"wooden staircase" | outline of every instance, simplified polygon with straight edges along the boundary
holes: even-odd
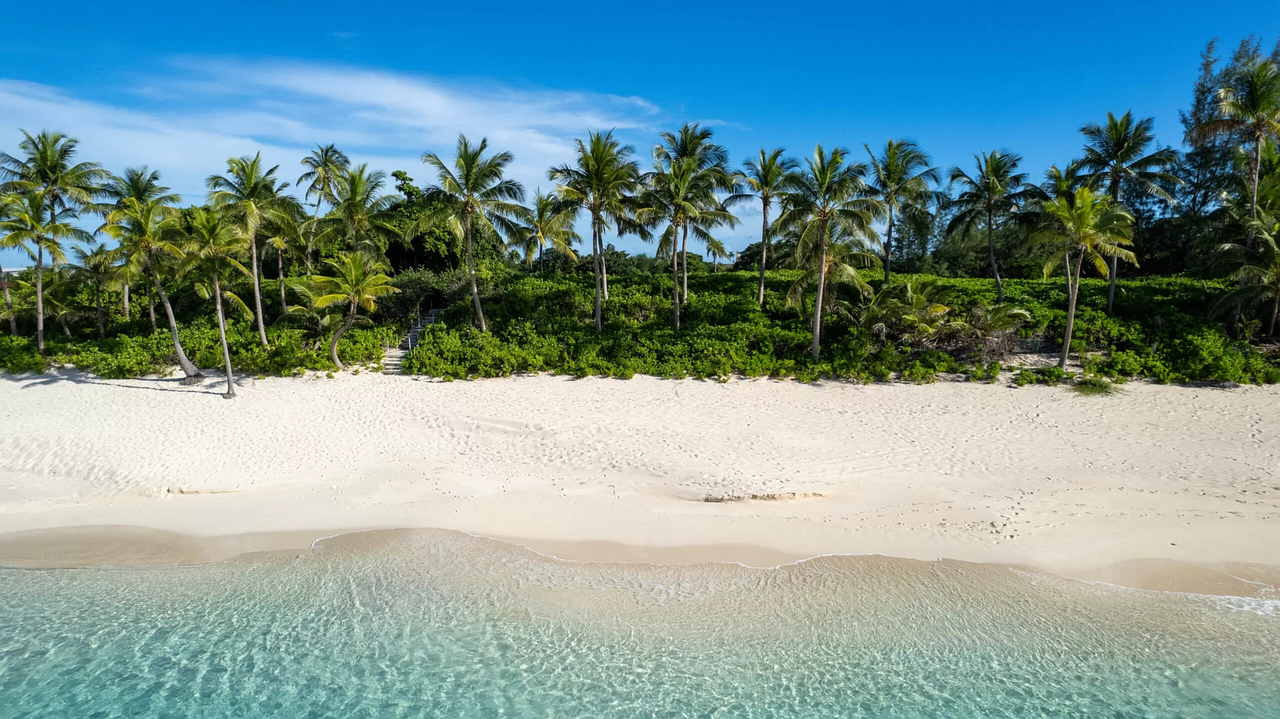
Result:
[[[382,373],[391,375],[402,374],[402,364],[404,356],[411,350],[418,345],[418,339],[422,329],[437,322],[441,309],[430,309],[424,313],[420,312],[412,325],[397,347],[386,350],[382,364]]]

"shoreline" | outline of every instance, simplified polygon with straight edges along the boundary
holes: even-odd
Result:
[[[860,559],[870,557],[923,562],[959,562],[1007,568],[1032,574],[1145,591],[1248,598],[1280,602],[1280,565],[1232,563],[1213,565],[1155,559],[1132,559],[1083,571],[1060,573],[1036,566],[991,562],[970,562],[942,556],[932,560],[878,554],[822,554],[802,557],[764,547],[744,545],[720,545],[649,547],[599,541],[539,541],[456,532],[461,535],[489,540],[529,551],[554,561],[594,566],[629,565],[686,566],[731,564],[755,569],[776,570],[816,560]],[[272,532],[201,537],[139,527],[113,525],[93,527],[65,527],[0,534],[0,569],[117,569],[193,565],[233,561],[251,561],[261,555],[298,555],[315,550],[326,540],[341,539],[345,545],[361,544],[359,535],[368,535],[370,545],[429,528]]]
[[[231,557],[244,546],[267,549],[328,534],[370,529],[437,528],[508,540],[557,557],[646,561],[671,556],[772,565],[814,556],[872,554],[930,561],[940,558],[1038,568],[1054,575],[1083,577],[1132,560],[1200,566],[1275,565],[1280,561],[1280,446],[1271,435],[1280,425],[1280,386],[1216,389],[1130,384],[1120,396],[1083,397],[1059,387],[996,388],[965,383],[863,385],[738,379],[723,383],[636,377],[630,381],[533,376],[449,383],[365,373],[325,377],[244,379],[245,392],[232,402],[218,400],[211,386],[181,387],[175,379],[103,380],[84,377],[1,377],[0,389],[0,533],[115,525],[173,534],[157,557]],[[187,538],[224,538],[210,546]]]

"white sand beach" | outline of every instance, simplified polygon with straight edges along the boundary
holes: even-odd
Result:
[[[171,379],[109,380],[66,374],[0,378],[0,533],[18,533],[0,540],[0,563],[64,562],[195,561],[256,549],[304,546],[316,537],[351,530],[410,527],[446,528],[511,540],[568,558],[666,562],[718,560],[768,565],[821,554],[869,554],[1023,564],[1082,577],[1130,560],[1280,565],[1280,387],[1194,388],[1130,383],[1118,396],[1086,397],[1058,388],[940,382],[932,385],[666,380],[641,377],[626,381],[535,376],[451,383],[377,374],[245,379],[238,399],[223,401],[216,378],[190,389]],[[81,528],[77,551],[57,539],[65,528]]]

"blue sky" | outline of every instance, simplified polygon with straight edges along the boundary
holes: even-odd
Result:
[[[1080,153],[1079,125],[1104,119],[1108,110],[1154,116],[1159,141],[1178,145],[1182,136],[1176,112],[1188,104],[1201,48],[1215,35],[1226,53],[1249,33],[1273,43],[1280,34],[1280,14],[1257,2],[1172,2],[1052,3],[736,3],[662,10],[645,3],[482,3],[399,7],[320,2],[271,8],[270,3],[61,3],[56,16],[32,2],[8,11],[0,48],[0,149],[16,153],[17,129],[57,129],[81,140],[82,155],[115,170],[146,163],[191,202],[203,197],[203,177],[220,170],[226,157],[260,151],[292,181],[303,153],[317,143],[335,142],[355,159],[388,172],[402,168],[421,183],[430,179],[418,157],[426,150],[447,154],[460,130],[517,155],[511,173],[529,189],[547,187],[545,168],[568,159],[572,140],[589,129],[617,128],[646,164],[656,133],[692,120],[709,124],[739,162],[760,148],[781,146],[802,157],[818,142],[861,150],[892,137],[915,139],[944,167],[970,163],[975,152],[1001,146],[1022,154],[1033,176]],[[758,210],[742,209],[743,226],[724,234],[730,249],[742,249],[758,231]],[[0,258],[6,266],[26,263],[25,257],[8,250]],[[617,246],[643,252],[645,245],[626,237]]]

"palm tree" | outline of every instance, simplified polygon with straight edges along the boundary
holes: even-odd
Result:
[[[229,399],[235,397],[234,377],[227,338],[223,300],[227,299],[245,315],[251,314],[237,295],[223,290],[222,271],[227,268],[249,274],[238,258],[243,256],[248,244],[248,240],[218,213],[199,207],[190,216],[186,247],[186,263],[189,268],[197,266],[207,275],[208,281],[197,281],[197,291],[200,296],[214,301],[224,359],[227,386],[227,390],[223,397]]]
[[[340,237],[347,250],[364,252],[373,259],[383,257],[386,242],[401,233],[393,224],[394,216],[390,208],[402,199],[398,194],[383,194],[387,176],[382,171],[369,171],[365,163],[353,168],[336,179],[330,201],[332,207],[328,216],[313,221],[313,227],[318,227],[323,237]]]
[[[977,173],[972,177],[958,166],[951,167],[949,178],[950,183],[960,183],[961,191],[954,203],[957,210],[946,230],[947,234],[958,233],[964,240],[980,224],[985,227],[989,259],[997,290],[996,303],[1003,302],[1003,287],[994,252],[994,233],[997,223],[1013,213],[1020,204],[1038,195],[1038,188],[1026,185],[1027,174],[1016,172],[1022,157],[1003,149],[975,155]]]
[[[11,320],[19,315],[36,315],[55,320],[61,327],[67,339],[73,339],[69,324],[81,315],[76,299],[81,287],[74,267],[64,264],[53,268],[45,275],[42,290],[38,298],[31,284],[21,281],[14,282],[18,288],[25,291],[19,298],[15,308],[6,311],[3,315]],[[41,300],[37,308],[37,299]]]
[[[17,201],[9,203],[8,218],[0,223],[0,244],[11,247],[22,246],[35,261],[34,311],[37,330],[37,350],[44,352],[45,307],[44,260],[46,253],[54,267],[67,261],[61,244],[65,240],[88,241],[92,236],[71,224],[75,214],[71,209],[55,209],[46,190],[31,189],[17,196]]]
[[[691,179],[695,184],[702,185],[708,184],[716,190],[729,192],[736,189],[736,175],[728,170],[728,154],[723,146],[710,142],[713,132],[710,128],[703,128],[697,123],[686,123],[677,133],[665,132],[660,134],[661,142],[654,147],[655,162],[659,168],[671,169],[675,163],[685,160],[692,161],[693,172],[704,177]],[[688,302],[688,276],[687,247],[690,215],[679,229],[683,235],[680,248],[681,280],[681,302]],[[724,210],[714,192],[700,193],[698,199],[708,211]],[[736,217],[731,222],[736,223]]]
[[[1252,145],[1249,185],[1251,198],[1249,217],[1258,218],[1258,194],[1263,149],[1266,139],[1280,137],[1280,68],[1271,60],[1262,60],[1255,63],[1244,72],[1238,86],[1221,88],[1217,94],[1219,117],[1200,124],[1189,133],[1189,139],[1201,141],[1215,136],[1241,134],[1245,135]]]
[[[307,220],[303,208],[290,197],[284,197],[279,204],[267,210],[263,225],[266,245],[275,250],[277,262],[277,279],[281,305],[281,318],[290,312],[285,288],[289,285],[285,278],[285,255],[302,256],[305,261],[310,248],[311,237],[307,230],[313,229],[312,222]]]
[[[133,168],[127,168],[122,175],[109,175],[101,190],[102,201],[91,208],[104,217],[119,206],[124,199],[131,197],[143,203],[160,198],[166,205],[177,205],[181,199],[178,195],[170,193],[170,188],[160,185],[160,172],[150,170],[145,166]],[[121,272],[117,278],[122,290],[122,307],[125,320],[131,320],[130,299],[131,279],[126,272]],[[154,312],[152,312],[152,324],[154,330]]]
[[[620,235],[633,232],[647,238],[647,231],[632,216],[638,202],[635,195],[642,190],[641,177],[638,165],[632,159],[634,148],[620,144],[610,133],[591,132],[586,143],[578,139],[575,164],[552,168],[548,173],[549,179],[558,183],[556,192],[563,201],[586,212],[591,218],[593,265],[596,286],[594,318],[597,331],[602,330],[602,301],[607,295],[607,271],[604,261],[604,231],[613,225]]]
[[[771,243],[771,233],[769,215],[774,199],[792,189],[799,164],[794,158],[784,157],[782,148],[777,148],[770,152],[761,149],[757,160],[744,162],[744,168],[737,173],[737,178],[745,190],[729,196],[725,201],[725,206],[731,206],[750,197],[760,198],[762,210],[758,296],[758,305],[764,307],[766,269]]]
[[[0,194],[0,224],[11,218],[11,210],[21,199],[17,194]],[[0,288],[3,292],[6,312],[12,312],[13,308],[12,298],[8,279],[2,267],[0,267]],[[0,250],[22,246],[18,238],[10,240],[8,234],[3,234],[0,238]],[[16,318],[9,316],[10,335],[18,335]]]
[[[1223,307],[1241,308],[1252,305],[1269,305],[1269,316],[1266,336],[1273,339],[1280,308],[1280,254],[1276,239],[1280,234],[1280,223],[1270,214],[1260,211],[1258,217],[1248,217],[1235,202],[1228,200],[1226,204],[1229,212],[1243,227],[1245,236],[1248,240],[1244,243],[1226,243],[1219,245],[1218,251],[1234,255],[1240,260],[1240,266],[1231,276],[1238,281],[1238,287],[1221,298],[1215,306],[1215,311]]]
[[[836,147],[828,153],[818,144],[812,158],[807,159],[805,169],[798,175],[794,186],[783,198],[783,210],[777,221],[780,230],[792,230],[798,232],[797,255],[803,265],[815,271],[816,296],[812,321],[812,355],[816,359],[819,354],[827,272],[829,268],[828,249],[837,233],[855,237],[875,237],[870,223],[884,214],[884,206],[878,200],[864,196],[866,166],[859,163],[846,164],[847,151]]]
[[[518,236],[518,225],[513,219],[520,216],[521,209],[518,203],[523,200],[524,192],[521,183],[502,177],[513,156],[508,152],[499,152],[489,157],[484,156],[487,147],[487,137],[474,146],[464,135],[459,135],[452,169],[434,153],[424,153],[422,160],[437,172],[437,184],[426,189],[425,196],[441,205],[455,234],[463,236],[466,248],[470,288],[480,330],[488,332],[478,292],[473,254],[474,223],[480,223],[480,230],[498,238]],[[418,231],[424,222],[420,218],[404,233],[409,236]],[[433,222],[439,218],[433,215],[429,219]]]
[[[836,289],[838,285],[848,285],[864,298],[871,298],[874,294],[873,288],[862,277],[858,270],[879,266],[880,260],[876,253],[867,249],[867,239],[859,229],[832,222],[820,230],[828,235],[824,242],[805,237],[811,233],[808,227],[800,230],[793,259],[795,266],[805,271],[791,284],[786,297],[786,306],[804,309],[805,298],[810,289],[815,289],[815,305],[813,322],[821,323],[822,317],[836,311],[852,318],[853,312],[848,303],[839,299]],[[818,333],[815,329],[813,356],[817,357]]]
[[[939,182],[939,170],[930,165],[930,157],[913,142],[889,139],[878,158],[865,143],[864,147],[870,159],[867,195],[881,201],[887,213],[886,231],[883,246],[884,286],[889,284],[892,269],[893,237],[896,222],[900,220],[921,225],[930,219],[929,204],[937,201],[937,196],[929,187]]]
[[[99,338],[105,338],[105,314],[102,303],[102,292],[114,282],[118,274],[120,253],[115,248],[109,248],[96,242],[76,247],[75,252],[82,275],[87,278],[93,287],[95,311]]]
[[[1136,264],[1134,253],[1124,248],[1131,245],[1133,217],[1125,207],[1108,196],[1095,194],[1088,186],[1077,189],[1069,202],[1065,196],[1043,202],[1043,211],[1050,222],[1037,232],[1037,240],[1052,242],[1058,246],[1068,275],[1069,284],[1067,321],[1059,364],[1059,369],[1065,369],[1071,343],[1083,263],[1087,258],[1104,277],[1110,273],[1109,258],[1115,257]]]
[[[577,208],[564,202],[554,194],[546,194],[539,189],[535,193],[531,206],[522,210],[519,220],[524,224],[520,227],[517,243],[524,251],[524,258],[527,265],[533,265],[535,252],[540,265],[543,251],[548,244],[572,258],[576,258],[571,244],[583,240],[573,227],[577,212]]]
[[[374,312],[376,298],[397,292],[398,289],[389,284],[390,280],[361,252],[344,252],[339,258],[328,263],[333,269],[333,276],[317,276],[314,280],[320,295],[313,301],[316,308],[349,305],[347,319],[334,334],[330,342],[330,358],[340,371],[345,367],[338,358],[337,348],[340,337],[357,321],[359,309]]]
[[[57,229],[73,219],[78,209],[91,204],[107,174],[98,164],[89,162],[74,163],[78,141],[62,134],[44,131],[34,136],[22,130],[23,140],[18,144],[25,157],[19,158],[0,152],[0,192],[39,193],[41,197],[36,203],[27,203],[27,230]],[[63,260],[58,242],[62,237],[45,237],[38,234],[27,240],[35,249],[37,347],[42,352],[44,347],[43,280],[43,255],[45,250],[59,253],[51,257],[56,263]],[[32,216],[28,213],[38,206],[47,217]]]
[[[309,201],[314,200],[313,221],[319,218],[319,211],[322,201],[332,206],[336,204],[338,182],[347,172],[350,162],[346,155],[336,148],[333,144],[322,146],[317,144],[317,149],[310,152],[300,163],[308,169],[297,180],[296,186],[301,187],[306,183],[305,199]],[[312,274],[312,256],[316,227],[311,225],[306,244],[305,258],[308,276]]]
[[[1083,166],[1092,173],[1087,178],[1106,185],[1113,203],[1120,203],[1122,184],[1171,202],[1173,198],[1156,183],[1161,182],[1177,182],[1176,178],[1164,171],[1176,162],[1176,152],[1170,148],[1161,149],[1149,154],[1144,154],[1154,140],[1153,118],[1145,118],[1135,122],[1131,110],[1119,118],[1108,112],[1106,125],[1089,124],[1082,127],[1081,132],[1089,140],[1084,149]],[[1107,313],[1112,314],[1117,277],[1117,257],[1112,255],[1110,261]]]
[[[708,232],[714,226],[728,222],[733,217],[714,200],[716,186],[712,175],[699,169],[696,157],[670,158],[665,166],[660,158],[656,163],[655,170],[648,177],[649,188],[640,198],[640,206],[635,213],[635,220],[646,225],[656,225],[664,221],[668,224],[659,239],[658,256],[669,252],[672,258],[673,300],[673,322],[676,330],[680,329],[681,286],[679,241],[682,229],[687,234],[689,228],[706,243],[719,248],[719,244]]]
[[[288,187],[288,183],[278,182],[275,177],[278,166],[264,169],[259,153],[252,157],[231,158],[227,161],[227,174],[210,176],[206,182],[209,189],[209,204],[215,209],[228,213],[248,241],[250,254],[256,324],[262,346],[268,346],[262,309],[258,244],[258,231],[267,213],[280,204],[282,191]]]
[[[159,272],[169,260],[182,259],[183,252],[178,243],[181,233],[181,218],[177,210],[160,198],[142,202],[134,198],[126,198],[119,207],[108,215],[104,231],[120,242],[131,273],[148,276],[165,312],[179,364],[185,375],[184,384],[198,384],[205,377],[187,357],[180,341],[176,320]]]

